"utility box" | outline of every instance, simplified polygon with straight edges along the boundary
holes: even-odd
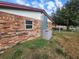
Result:
[[[48,30],[43,30],[43,38],[47,40],[50,40],[52,36],[52,30],[50,30],[46,29]]]

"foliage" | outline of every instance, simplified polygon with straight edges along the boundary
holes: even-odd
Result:
[[[66,25],[68,30],[69,28],[69,26],[73,25],[74,26],[78,26],[79,24],[79,0],[71,0],[69,1],[64,5],[62,9],[58,9],[55,15],[54,13],[52,17],[53,18],[56,24],[61,25]]]

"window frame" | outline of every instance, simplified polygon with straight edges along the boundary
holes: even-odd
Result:
[[[24,21],[25,25],[25,30],[32,30],[33,29],[33,25],[33,21],[29,20],[26,20]],[[31,21],[32,23],[32,24],[26,24],[27,21]],[[27,28],[27,25],[31,25],[32,27],[32,28]]]

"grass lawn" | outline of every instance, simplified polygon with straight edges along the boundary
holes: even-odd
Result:
[[[55,39],[62,48],[64,49],[68,56],[70,56],[71,59],[79,59],[79,32],[62,32],[60,33],[55,33],[54,36]]]
[[[44,47],[47,43],[47,40],[45,40],[41,38],[37,38],[37,39],[29,41],[23,43],[19,43],[15,46],[14,47],[7,50],[6,50],[4,54],[0,55],[0,59],[21,59],[21,57],[23,53],[27,55],[29,54],[27,53],[31,53],[31,50],[38,49],[39,47],[39,49]]]
[[[39,38],[29,41],[23,43],[19,43],[15,46],[9,49],[5,50],[5,54],[4,52],[1,56],[0,54],[0,59],[59,59],[57,58],[62,59],[71,59],[69,58],[74,59],[79,59],[79,32],[59,32],[61,33],[55,32],[53,37],[50,41],[44,40],[46,39]]]

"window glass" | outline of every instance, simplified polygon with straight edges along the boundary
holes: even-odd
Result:
[[[26,29],[32,29],[32,21],[26,21]]]
[[[26,24],[32,24],[32,21],[26,21]]]

